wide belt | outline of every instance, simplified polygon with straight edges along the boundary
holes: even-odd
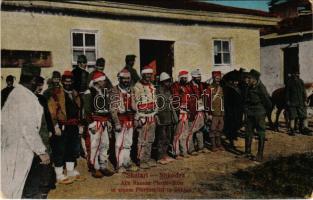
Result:
[[[121,122],[129,121],[133,121],[134,119],[134,114],[118,114],[118,117]]]
[[[107,115],[91,115],[90,118],[93,122],[94,121],[105,122],[109,120],[111,118]]]
[[[64,125],[78,125],[79,124],[79,120],[74,118],[66,120],[62,120],[58,121],[59,124]]]

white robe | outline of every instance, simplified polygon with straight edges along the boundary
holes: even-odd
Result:
[[[2,110],[1,132],[1,191],[4,198],[21,198],[26,179],[30,169],[35,152],[37,155],[45,153],[46,149],[39,134],[39,130],[41,125],[41,121],[43,113],[43,109],[35,95],[25,87],[17,83],[17,85],[10,94]]]

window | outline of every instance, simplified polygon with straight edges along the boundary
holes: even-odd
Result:
[[[52,56],[50,51],[41,51],[21,50],[13,50],[1,49],[1,68],[19,68],[30,61],[32,65],[44,68],[48,67],[52,67]]]
[[[82,54],[86,56],[88,61],[87,65],[95,65],[95,64],[97,57],[97,44],[96,40],[97,36],[97,31],[87,31],[77,30],[73,30],[71,34],[72,44],[72,64],[75,65],[77,64],[77,60],[78,56]]]
[[[225,40],[218,39],[214,40],[214,65],[230,65],[231,63],[231,51],[230,40]]]

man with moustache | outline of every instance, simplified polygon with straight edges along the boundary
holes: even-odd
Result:
[[[80,142],[79,136],[81,128],[79,128],[81,116],[80,117],[81,104],[81,100],[78,92],[73,89],[73,75],[71,71],[64,71],[61,80],[62,82],[62,86],[58,92],[54,92],[52,96],[48,100],[48,105],[51,115],[55,131],[55,137],[53,137],[51,143],[54,166],[58,184],[69,184],[74,182],[72,181],[81,181],[85,179],[80,175],[77,169],[74,169],[75,164],[78,157],[77,147]],[[63,172],[64,165],[67,172],[66,175]]]
[[[92,79],[89,85],[91,87],[84,93],[84,104],[85,118],[88,124],[88,135],[90,143],[90,147],[88,147],[89,155],[87,156],[91,169],[91,173],[93,177],[97,178],[101,178],[104,176],[112,176],[114,173],[112,164],[109,159],[110,135],[110,130],[111,125],[110,121],[109,100],[109,90],[107,87],[106,77],[104,73],[97,70],[93,75]]]
[[[30,64],[26,64],[22,67],[20,81],[12,91],[8,97],[7,101],[2,110],[1,137],[1,191],[4,198],[22,198],[23,192],[27,177],[36,156],[38,156],[41,164],[46,165],[50,163],[50,158],[47,149],[42,140],[39,133],[42,121],[43,113],[43,109],[34,93],[36,89],[36,83],[35,78],[40,75],[40,68]]]
[[[115,135],[115,151],[117,163],[117,169],[119,173],[127,171],[138,171],[138,167],[132,162],[131,157],[131,147],[133,143],[134,121],[134,116],[135,112],[132,108],[131,104],[132,102],[131,93],[132,89],[130,86],[131,80],[131,76],[129,70],[123,69],[118,75],[119,84],[113,87],[110,96],[110,111],[113,122],[114,131]]]
[[[153,70],[150,66],[145,66],[141,72],[142,78],[139,82],[136,83],[133,89],[133,99],[132,103],[133,105],[133,109],[136,110],[135,120],[137,128],[138,136],[138,147],[137,156],[139,163],[140,168],[145,169],[157,166],[156,165],[156,161],[151,158],[152,145],[155,139],[155,127],[156,129],[155,115],[157,111],[156,106],[156,90],[154,86],[151,81],[152,80]]]
[[[190,112],[189,119],[189,125],[190,127],[189,132],[186,143],[187,145],[187,152],[192,155],[198,155],[198,151],[203,153],[207,152],[204,149],[203,132],[200,130],[203,128],[204,124],[204,110],[203,97],[204,85],[201,81],[201,73],[199,69],[198,69],[191,72],[192,79],[189,83],[190,92],[190,96],[188,100],[188,108]]]

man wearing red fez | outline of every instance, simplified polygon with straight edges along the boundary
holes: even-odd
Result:
[[[140,168],[145,169],[156,166],[156,161],[151,158],[152,145],[155,139],[155,129],[156,125],[155,121],[156,107],[156,93],[154,85],[151,82],[153,73],[153,69],[147,65],[141,72],[142,78],[139,82],[136,83],[133,89],[132,101],[133,105],[133,109],[136,110],[135,120],[137,128],[138,136],[138,144],[137,157],[139,161]]]
[[[134,122],[134,118],[135,112],[132,108],[131,101],[132,103],[131,92],[132,91],[131,84],[131,74],[127,69],[123,69],[118,75],[119,84],[113,87],[110,96],[110,111],[113,122],[114,131],[115,135],[115,152],[117,164],[117,168],[119,173],[127,171],[137,171],[138,167],[131,161],[131,147],[133,143]]]
[[[51,97],[48,100],[48,105],[51,116],[55,130],[55,135],[52,139],[52,152],[55,168],[57,178],[57,182],[61,184],[68,184],[73,182],[73,180],[83,180],[78,171],[74,167],[76,160],[78,157],[77,147],[80,143],[79,136],[80,117],[81,100],[78,93],[73,89],[72,84],[72,80],[73,76],[71,71],[65,71],[61,78],[62,86],[58,92],[53,93]],[[67,171],[66,176],[63,172],[64,164]]]
[[[190,92],[190,89],[188,85],[188,76],[189,72],[186,70],[181,70],[178,75],[178,81],[174,83],[173,83],[172,87],[173,101],[173,107],[179,117],[179,120],[177,125],[176,128],[173,141],[173,150],[178,160],[182,159],[185,157],[190,157],[187,153],[187,149],[186,140],[189,130],[188,115],[187,104],[188,96]]]
[[[89,166],[93,177],[97,178],[101,178],[104,176],[112,176],[114,172],[113,166],[109,160],[109,153],[108,153],[110,145],[109,136],[109,129],[111,126],[109,121],[110,117],[109,106],[109,102],[108,89],[106,83],[106,77],[104,73],[100,71],[95,71],[89,85],[90,88],[85,92],[84,97],[84,104],[85,118],[87,122],[88,126],[88,134],[86,139],[88,155]]]
[[[189,125],[190,127],[188,135],[186,141],[187,148],[187,152],[192,155],[198,155],[198,151],[204,153],[208,151],[204,148],[203,132],[201,130],[204,126],[204,108],[203,99],[204,85],[201,81],[201,73],[199,69],[195,70],[191,72],[192,79],[189,83],[190,93],[190,95],[188,99],[189,121]],[[195,138],[195,140],[192,139]]]
[[[224,126],[224,121],[223,116],[224,118],[223,94],[223,90],[220,83],[221,83],[221,72],[219,71],[213,71],[212,74],[213,82],[208,88],[209,100],[208,104],[210,109],[208,111],[209,117],[212,121],[211,126],[211,131],[209,132],[209,136],[211,141],[212,147],[212,151],[223,150],[223,148],[221,144],[221,136]]]

